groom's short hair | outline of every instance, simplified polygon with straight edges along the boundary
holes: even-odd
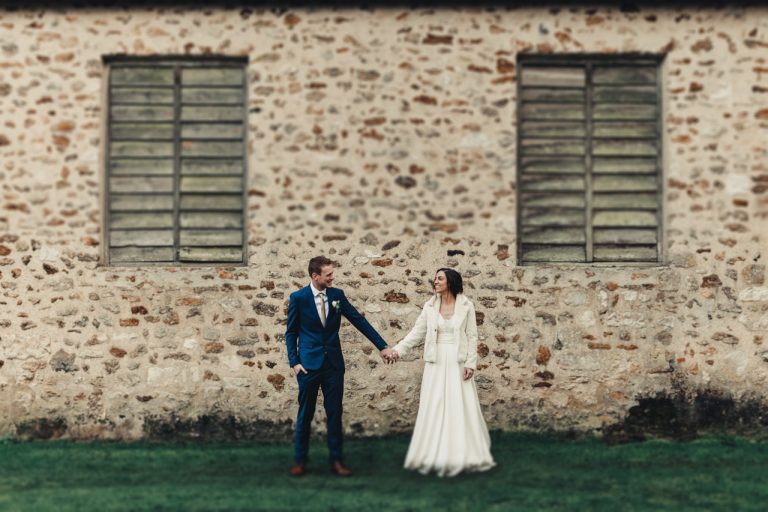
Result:
[[[312,258],[309,262],[308,267],[308,272],[310,277],[314,274],[321,274],[323,267],[331,265],[335,265],[334,261],[324,256],[317,256]]]

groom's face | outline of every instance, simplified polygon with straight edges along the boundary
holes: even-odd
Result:
[[[321,290],[332,287],[332,285],[334,278],[334,265],[329,265],[321,267],[321,274],[312,274],[312,282],[316,289]]]

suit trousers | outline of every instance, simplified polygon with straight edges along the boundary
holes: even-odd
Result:
[[[335,367],[325,358],[321,367],[317,370],[308,371],[307,375],[301,372],[297,375],[299,390],[299,406],[294,437],[294,449],[296,462],[304,462],[308,460],[310,434],[319,390],[322,389],[324,405],[327,418],[327,440],[330,462],[342,461],[342,446],[343,442],[342,423],[342,409],[344,378],[344,368],[339,369]]]

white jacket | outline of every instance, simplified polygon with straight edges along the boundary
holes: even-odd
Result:
[[[425,343],[423,359],[428,363],[436,363],[437,355],[437,326],[440,303],[440,299],[436,294],[426,302],[413,328],[393,349],[401,356],[407,354],[411,349]],[[456,298],[454,313],[454,331],[455,341],[459,343],[458,352],[458,362],[468,368],[475,369],[477,361],[477,342],[478,338],[474,304],[463,294],[459,294]]]

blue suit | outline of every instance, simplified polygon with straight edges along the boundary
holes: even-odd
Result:
[[[306,462],[308,458],[309,438],[319,389],[322,389],[327,420],[327,438],[331,462],[342,461],[342,409],[344,374],[345,369],[339,335],[341,316],[345,317],[381,351],[388,345],[362,315],[351,305],[341,289],[328,287],[325,291],[328,302],[325,327],[321,321],[310,285],[291,294],[289,304],[285,337],[290,367],[302,364],[308,373],[300,372],[297,376],[299,388],[299,409],[294,437],[295,462]]]

